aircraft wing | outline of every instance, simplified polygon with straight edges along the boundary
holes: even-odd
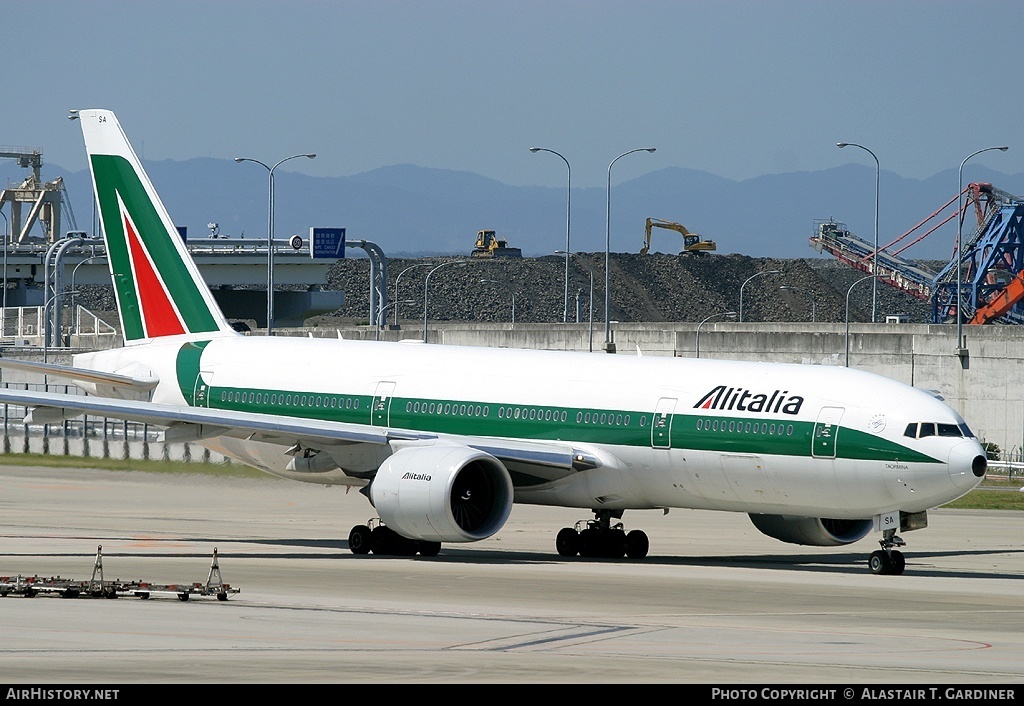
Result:
[[[0,388],[0,403],[24,406],[29,410],[24,422],[31,424],[57,423],[85,414],[150,424],[167,428],[164,441],[194,441],[217,436],[226,436],[301,445],[311,448],[320,448],[364,443],[377,445],[392,444],[396,447],[430,442],[440,438],[435,433],[250,412],[97,397]],[[458,442],[493,455],[507,465],[520,483],[531,485],[556,479],[577,471],[601,465],[592,454],[555,442],[527,442],[490,438],[461,437]]]

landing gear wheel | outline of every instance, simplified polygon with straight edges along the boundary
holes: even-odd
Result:
[[[599,543],[597,535],[598,530],[594,528],[589,527],[579,532],[579,556],[586,558],[592,558],[599,556]]]
[[[359,525],[352,528],[349,535],[348,540],[349,547],[353,554],[360,555],[364,555],[370,552],[372,545],[372,534],[370,528],[365,525]]]
[[[370,545],[372,552],[376,555],[401,556],[414,556],[419,550],[420,542],[406,538],[384,525],[378,525],[372,529]]]
[[[890,575],[902,575],[904,571],[906,562],[903,553],[897,550],[893,550],[890,554],[890,558],[892,563]]]
[[[867,568],[870,569],[872,574],[889,574],[889,569],[892,565],[892,561],[887,553],[879,549],[875,549],[867,559]]]
[[[883,531],[883,539],[878,542],[882,548],[871,553],[868,563],[870,571],[874,574],[891,575],[902,575],[905,569],[906,561],[904,555],[894,547],[905,546],[904,540],[896,535],[896,529],[892,529]]]
[[[439,554],[441,547],[441,542],[423,541],[418,541],[418,553],[423,557],[435,557]]]
[[[576,556],[579,552],[579,533],[573,528],[562,528],[556,536],[556,549],[559,555],[566,557]]]
[[[638,530],[632,530],[625,536],[625,555],[632,559],[641,559],[647,556],[649,549],[649,539],[645,532]]]

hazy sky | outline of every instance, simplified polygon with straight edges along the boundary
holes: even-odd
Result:
[[[1006,143],[1011,151],[986,153],[971,160],[1009,174],[1024,170],[1024,93],[1020,89],[1024,3],[1017,1],[646,0],[438,0],[164,1],[50,0],[4,4],[2,58],[3,114],[0,145],[43,147],[44,162],[77,171],[86,167],[80,127],[66,119],[68,108],[112,108],[144,160],[248,156],[271,164],[294,153],[317,152],[316,160],[295,160],[281,168],[326,176],[342,176],[400,163],[473,172],[513,185],[565,185],[566,165],[554,155],[527,151],[533,145],[558,151],[571,163],[573,186],[604,186],[610,161],[630,149],[654,146],[658,152],[626,156],[613,168],[612,183],[671,166],[694,168],[737,180],[769,173],[826,169],[849,161],[875,166],[868,152],[836,148],[836,141],[858,142],[876,153],[883,170],[918,179],[958,166],[968,153]]]

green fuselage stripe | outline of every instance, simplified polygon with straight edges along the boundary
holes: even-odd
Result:
[[[569,440],[580,443],[643,447],[652,446],[652,412],[527,405],[506,405],[464,400],[436,400],[393,397],[383,403],[387,408],[374,413],[374,396],[315,393],[245,388],[211,387],[208,392],[209,407],[376,426],[446,434],[532,440]],[[815,423],[801,420],[740,418],[711,414],[674,414],[670,430],[671,448],[737,453],[797,456],[811,456],[811,442]],[[938,462],[930,457],[875,435],[841,427],[836,435],[836,458],[910,462]],[[186,398],[195,403],[191,390]]]

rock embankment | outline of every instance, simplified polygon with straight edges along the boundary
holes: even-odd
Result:
[[[760,259],[737,255],[681,256],[662,254],[618,254],[611,255],[610,280],[610,318],[614,321],[697,321],[722,312],[739,311],[741,287],[743,321],[799,321],[842,322],[846,320],[846,297],[851,286],[866,274],[830,259]],[[565,290],[565,261],[557,255],[539,258],[468,260],[464,266],[451,265],[432,274],[427,294],[430,320],[510,322],[514,303],[516,322],[562,322]],[[319,317],[313,322],[327,325],[340,319],[367,322],[369,317],[369,259],[340,260],[329,272],[326,288],[346,291],[346,306],[329,316]],[[399,306],[401,320],[423,319],[424,279],[432,267],[457,258],[425,259],[394,259],[387,262],[388,301],[411,300],[416,303]],[[593,253],[570,258],[568,319],[575,322],[578,299],[582,320],[587,321],[592,270],[595,321],[604,321],[605,284],[604,253]],[[879,320],[890,314],[906,314],[912,323],[925,323],[931,318],[929,305],[880,282],[876,307]],[[872,286],[868,280],[856,286],[850,296],[850,322],[871,320]],[[394,321],[394,307],[388,310],[388,319]],[[779,269],[780,274],[757,274]]]

